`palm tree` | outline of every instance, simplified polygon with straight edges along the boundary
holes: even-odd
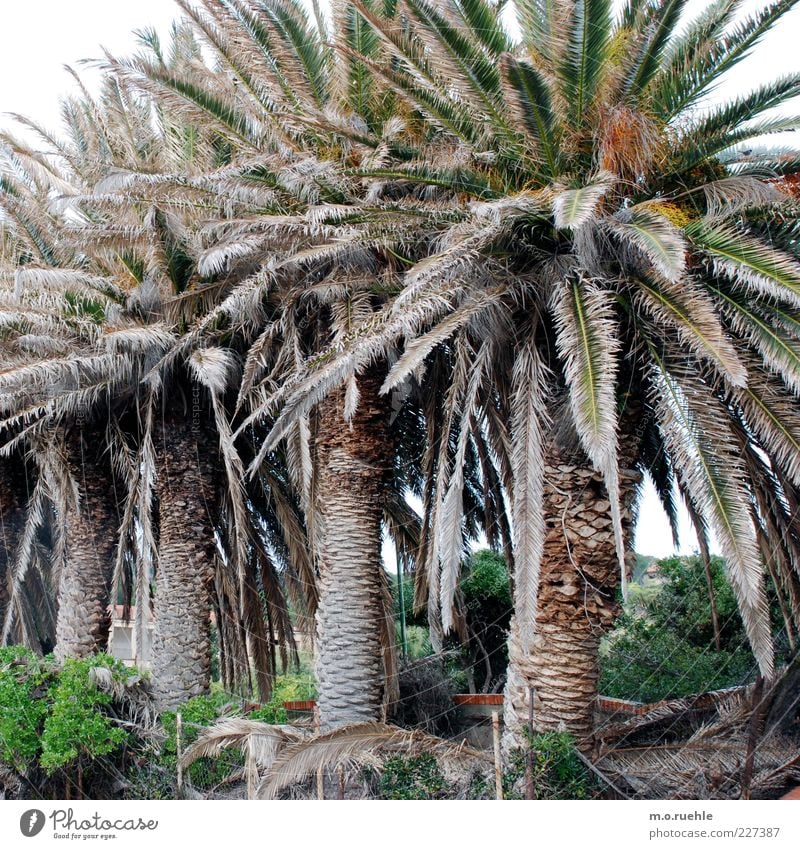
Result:
[[[515,595],[505,713],[508,745],[520,744],[531,700],[538,729],[567,727],[585,747],[591,734],[599,639],[616,618],[620,584],[624,592],[631,514],[642,472],[650,473],[673,520],[676,508],[673,484],[719,539],[759,669],[767,677],[774,667],[760,545],[777,546],[755,495],[783,503],[797,483],[798,294],[800,283],[794,203],[775,180],[800,168],[797,152],[768,150],[756,155],[741,146],[749,139],[796,128],[797,120],[766,112],[800,94],[800,77],[785,77],[718,106],[702,104],[705,95],[795,3],[774,2],[746,19],[734,21],[739,2],[717,2],[683,29],[684,2],[631,0],[616,17],[609,1],[520,0],[514,4],[520,36],[511,38],[489,0],[407,1],[396,19],[386,20],[358,0],[348,5],[382,44],[382,53],[357,57],[406,106],[407,127],[377,165],[354,168],[351,174],[383,182],[361,214],[376,228],[382,223],[381,243],[407,259],[402,292],[340,347],[322,353],[286,393],[286,409],[276,429],[399,344],[404,350],[380,390],[389,393],[424,368],[443,345],[456,357],[442,438],[444,461],[431,517],[437,552],[428,583],[437,592],[445,630],[451,628],[461,546],[463,460],[474,432],[485,434],[512,507]],[[430,246],[422,262],[409,250],[409,232],[396,225],[399,207],[416,215],[417,242]],[[770,564],[784,586],[797,587],[797,561],[788,555]],[[363,234],[338,232],[336,249],[355,248]]]
[[[11,581],[14,569],[9,567],[16,553],[25,524],[25,508],[28,497],[27,478],[23,459],[16,456],[10,459],[0,458],[0,576],[0,623],[4,622],[9,603],[12,596]]]
[[[198,34],[218,58],[223,74],[193,66],[175,74],[154,57],[113,65],[113,71],[149,92],[162,107],[193,121],[224,138],[232,156],[223,173],[227,190],[250,205],[238,218],[214,220],[200,236],[199,267],[228,288],[228,298],[198,324],[196,337],[217,339],[231,328],[243,329],[247,353],[238,405],[243,412],[254,411],[237,430],[240,438],[264,418],[262,403],[278,382],[290,380],[305,357],[347,334],[357,320],[373,311],[381,297],[375,276],[389,276],[392,260],[367,248],[344,258],[327,251],[315,256],[314,246],[339,223],[334,208],[329,222],[325,205],[346,201],[361,189],[343,176],[340,161],[349,156],[374,155],[392,111],[358,63],[336,67],[321,20],[311,21],[301,3],[209,2],[200,11],[180,3]],[[316,635],[320,715],[323,728],[379,717],[395,691],[393,623],[386,576],[381,564],[381,531],[384,514],[409,516],[391,486],[390,474],[393,458],[389,404],[375,394],[387,370],[380,365],[325,402],[315,416],[303,416],[282,435],[293,483],[301,497],[319,571]],[[343,6],[334,38],[359,50],[369,47],[352,27],[352,11]],[[277,438],[256,448],[249,470],[256,476],[281,442]],[[341,146],[340,129],[348,142],[366,132],[371,137],[365,153]],[[340,92],[342,115],[334,114]]]
[[[86,427],[66,432],[64,441],[65,465],[77,489],[76,498],[68,505],[69,514],[65,519],[65,555],[59,581],[55,655],[60,659],[70,656],[81,657],[107,649],[111,622],[112,584],[123,493],[117,490],[108,452],[104,429]]]
[[[295,645],[284,597],[282,568],[300,613],[314,599],[315,587],[292,576],[296,566],[303,570],[303,526],[295,521],[291,544],[272,535],[270,551],[248,539],[250,513],[262,518],[279,509],[288,524],[295,508],[287,494],[251,487],[248,501],[231,443],[224,398],[227,377],[235,376],[234,359],[219,351],[197,352],[194,358],[164,357],[193,313],[207,298],[187,252],[183,222],[207,210],[210,191],[191,177],[218,155],[215,145],[163,116],[157,132],[152,104],[109,75],[99,104],[87,95],[64,106],[71,140],[64,143],[29,122],[66,166],[66,177],[41,157],[17,144],[13,160],[37,177],[47,172],[46,203],[19,205],[22,219],[45,220],[49,244],[72,246],[72,255],[28,251],[16,276],[23,292],[14,308],[23,326],[14,328],[14,345],[31,321],[60,334],[49,347],[56,353],[8,370],[4,377],[6,426],[24,421],[22,440],[48,429],[58,438],[59,424],[103,415],[110,420],[103,440],[76,442],[83,454],[64,464],[48,464],[49,477],[59,481],[59,467],[67,470],[66,494],[83,474],[89,511],[74,512],[77,531],[68,530],[66,565],[62,570],[63,617],[83,626],[80,645],[97,632],[90,610],[107,607],[110,587],[122,584],[128,599],[136,587],[138,628],[143,628],[157,548],[155,669],[157,697],[167,708],[207,688],[210,669],[209,625],[212,596],[223,641],[223,671],[229,685],[250,681],[252,659],[261,696],[268,699],[278,647],[285,662]],[[108,555],[117,535],[106,530],[97,549],[86,550],[99,533],[86,519],[106,519],[114,490],[109,457],[122,480],[121,544],[116,561]],[[193,61],[195,43],[179,28],[172,62]],[[174,189],[153,197],[147,187],[164,183]],[[216,539],[231,543],[218,558]],[[226,533],[214,530],[224,517]],[[61,652],[75,651],[74,638]],[[58,511],[70,516],[67,500]]]

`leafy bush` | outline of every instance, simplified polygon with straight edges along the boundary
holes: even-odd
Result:
[[[442,798],[445,788],[445,780],[436,758],[431,754],[425,753],[420,755],[406,756],[394,756],[387,759],[380,777],[378,787],[378,798],[389,800],[428,800]]]
[[[48,701],[45,697],[49,687],[49,671],[31,651],[20,646],[0,648],[0,760],[21,774],[37,760],[41,750],[41,733],[48,710]]]
[[[548,732],[534,735],[530,739],[530,750],[516,749],[511,753],[509,766],[503,773],[504,797],[508,799],[523,798],[527,762],[531,759],[533,798],[554,800],[581,799],[590,798],[598,788],[594,778],[578,757],[572,736],[564,732]]]
[[[162,713],[160,720],[164,730],[165,736],[159,760],[159,767],[167,774],[175,775],[177,768],[177,713],[181,712],[182,722],[181,744],[184,750],[197,739],[203,727],[209,726],[222,716],[240,713],[240,699],[219,689],[213,689],[210,695],[194,697],[175,710]],[[270,701],[249,713],[249,718],[272,724],[284,724],[287,720],[286,711],[283,706],[284,701],[312,699],[316,695],[313,677],[307,669],[295,673],[276,676]],[[193,786],[202,790],[207,790],[222,783],[243,766],[243,758],[240,750],[230,749],[215,758],[200,758],[188,768],[187,777]]]
[[[487,548],[474,552],[467,562],[461,582],[461,588],[467,607],[474,603],[477,606],[491,605],[497,609],[490,611],[500,617],[510,614],[512,603],[511,590],[507,566],[503,556]]]
[[[484,692],[496,690],[503,678],[507,664],[507,637],[513,603],[507,566],[502,556],[490,550],[480,550],[471,555],[464,567],[460,588],[464,604],[468,637],[463,665],[467,680],[466,690]]]
[[[118,751],[129,737],[114,720],[109,709],[113,701],[111,693],[97,686],[94,670],[101,668],[108,670],[112,683],[121,684],[128,680],[130,672],[120,661],[102,654],[78,660],[70,657],[60,666],[50,655],[42,659],[23,647],[0,648],[0,760],[20,775],[40,767],[49,776],[57,770],[89,765],[94,761]]]
[[[227,693],[217,690],[208,695],[194,697],[181,705],[176,710],[166,711],[161,714],[160,720],[166,736],[161,749],[159,764],[168,774],[175,775],[177,771],[177,713],[181,714],[182,723],[181,740],[182,749],[185,750],[199,735],[201,728],[210,725],[235,704]],[[232,749],[219,758],[201,758],[191,765],[186,776],[194,786],[200,789],[208,789],[218,784],[228,777],[232,770],[242,765],[241,753]]]
[[[614,635],[601,654],[601,669],[600,690],[604,695],[644,702],[653,702],[733,686],[747,680],[753,672],[753,660],[748,648],[716,651],[711,648],[698,647],[671,630],[662,629],[645,620],[630,620]]]
[[[50,691],[50,710],[44,722],[40,763],[48,772],[75,762],[82,756],[93,759],[108,755],[123,744],[127,738],[126,732],[112,722],[105,710],[113,701],[111,693],[98,689],[94,682],[91,670],[101,667],[110,670],[114,679],[120,683],[130,677],[127,668],[119,661],[107,655],[98,655],[82,659],[66,658],[56,680]]]
[[[712,557],[711,572],[720,626],[720,651],[715,650],[713,626],[704,567],[697,555],[686,557],[673,557],[658,561],[660,575],[664,582],[661,587],[647,587],[643,592],[631,594],[628,605],[615,630],[605,639],[601,649],[601,667],[600,690],[607,696],[650,702],[733,686],[746,681],[753,673],[754,665],[734,596],[725,574],[724,560]]]
[[[286,674],[276,676],[270,701],[249,714],[249,718],[272,724],[283,724],[287,722],[287,713],[282,704],[287,701],[301,701],[316,698],[316,687],[312,673],[307,670],[302,670],[296,673]]]

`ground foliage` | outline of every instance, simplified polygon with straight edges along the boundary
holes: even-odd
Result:
[[[650,702],[739,685],[752,679],[757,670],[748,644],[733,592],[725,575],[724,561],[718,557],[711,558],[711,572],[720,625],[720,650],[715,649],[708,591],[701,558],[695,555],[658,560],[659,575],[663,585],[644,587],[640,593],[632,592],[630,601],[616,628],[608,637],[601,652],[600,691],[606,696]]]

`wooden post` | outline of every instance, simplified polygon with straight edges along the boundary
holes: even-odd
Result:
[[[345,797],[345,780],[344,767],[341,763],[337,767],[338,789],[338,799],[342,801]]]
[[[318,767],[316,774],[316,782],[317,796],[318,800],[324,800],[324,771],[322,767]],[[315,704],[314,711],[314,717],[316,732],[318,736],[321,730],[321,726],[319,708],[318,704]]]
[[[177,771],[177,786],[179,793],[181,792],[183,783],[183,769],[181,761],[182,757],[182,715],[179,710],[176,715],[176,749]]]
[[[493,711],[491,716],[492,720],[492,724],[494,749],[496,799],[503,800],[502,773],[501,751],[500,744],[500,723],[498,711]]]
[[[256,787],[258,774],[257,767],[253,751],[252,740],[252,734],[246,745],[246,764],[247,786],[247,796],[248,800],[252,800],[256,799]]]
[[[529,800],[534,800],[534,764],[535,754],[533,746],[534,724],[534,703],[535,689],[530,685],[529,690],[528,732],[528,748],[526,760],[524,784],[524,799]]]
[[[745,764],[741,782],[742,798],[748,801],[751,797],[751,787],[754,768],[756,745],[763,731],[764,695],[764,679],[760,674],[756,679],[753,690],[752,705],[747,743]]]

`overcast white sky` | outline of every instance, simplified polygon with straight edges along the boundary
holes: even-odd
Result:
[[[163,36],[167,34],[171,22],[180,12],[171,0],[23,0],[3,0],[0,17],[0,113],[20,113],[30,116],[51,129],[56,129],[59,123],[58,100],[60,95],[71,90],[73,83],[62,67],[82,59],[99,57],[101,45],[116,55],[123,55],[135,48],[133,30],[153,25]],[[800,11],[800,6],[792,11],[756,50],[750,60],[735,69],[718,93],[723,96],[742,93],[771,78],[800,70]],[[635,549],[643,553],[664,556],[674,551],[669,529],[654,492],[649,488],[642,503]],[[681,520],[681,551],[690,551],[697,545],[686,515]],[[708,5],[707,0],[695,0],[689,4],[688,14],[693,14]],[[745,6],[745,10],[757,9],[765,4],[751,0]],[[0,124],[9,128],[10,121],[3,115]]]

